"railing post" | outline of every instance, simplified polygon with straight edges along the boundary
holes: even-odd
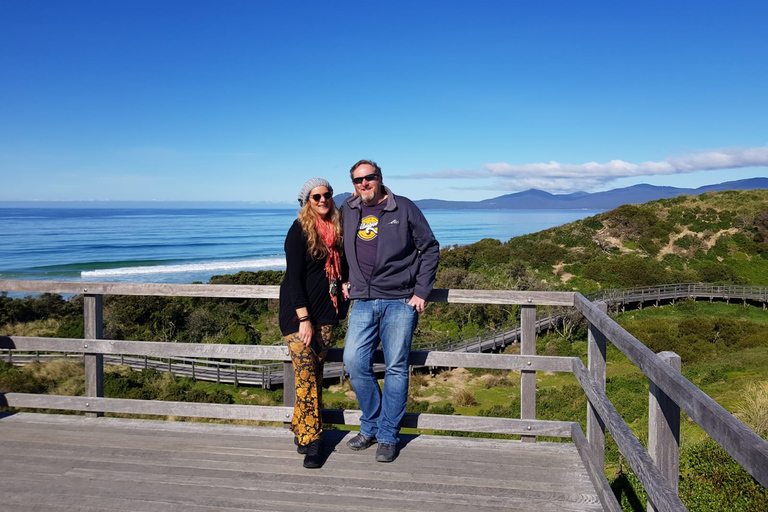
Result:
[[[283,374],[283,384],[284,396],[283,405],[287,407],[294,407],[296,398],[295,376],[295,372],[293,364],[291,360],[287,361],[284,361],[283,366],[284,371]],[[291,425],[291,417],[288,417],[284,423],[285,428],[289,428]],[[286,352],[290,351],[287,346],[285,348]]]
[[[536,355],[536,305],[523,305],[521,308],[521,355]],[[536,419],[536,372],[532,370],[521,370],[521,419]],[[525,435],[520,437],[523,442],[535,442],[535,436],[527,436]]]
[[[680,421],[680,407],[673,401],[651,381],[649,385],[649,426],[648,451],[657,466],[674,491],[678,492],[679,468]],[[657,354],[677,372],[681,372],[681,357],[673,352],[666,351]],[[658,510],[652,503],[649,497],[647,510],[651,512]]]
[[[103,295],[84,294],[84,335],[85,339],[101,339],[103,335]],[[86,396],[93,397],[103,397],[103,354],[89,353],[87,351],[88,345],[86,341],[84,347],[85,390]],[[103,416],[103,412],[90,412],[85,415],[89,417],[99,417]]]
[[[591,322],[588,327],[588,370],[590,378],[596,387],[602,391],[606,390],[606,336]],[[587,409],[587,437],[597,468],[604,468],[605,448],[605,426],[592,404],[588,402]],[[607,303],[600,302],[595,305],[602,313],[607,314]]]

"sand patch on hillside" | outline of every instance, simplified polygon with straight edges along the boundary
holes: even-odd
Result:
[[[553,270],[555,275],[560,277],[561,283],[567,283],[567,281],[571,279],[574,275],[563,270],[566,263],[561,263],[553,266]]]
[[[721,230],[708,236],[703,236],[703,234],[690,231],[686,226],[679,234],[671,234],[668,244],[660,249],[657,259],[661,261],[666,254],[678,254],[685,253],[687,250],[674,244],[676,241],[686,236],[694,237],[707,252],[715,245],[720,237],[730,234],[731,235],[738,233],[738,228],[732,228],[725,230]]]

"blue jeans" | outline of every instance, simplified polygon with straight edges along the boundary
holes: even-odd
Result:
[[[343,358],[362,413],[360,433],[368,437],[375,436],[379,444],[397,444],[401,421],[405,413],[408,394],[409,370],[409,356],[413,334],[418,321],[418,314],[414,307],[407,304],[409,299],[386,300],[382,299],[354,300],[350,313]],[[373,353],[381,341],[386,368],[383,393],[373,371]]]

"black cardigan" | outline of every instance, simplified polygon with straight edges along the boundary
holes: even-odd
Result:
[[[285,241],[284,248],[286,256],[286,272],[280,287],[280,308],[279,317],[281,333],[285,336],[298,332],[299,326],[296,309],[302,307],[307,307],[312,325],[337,325],[339,317],[334,307],[329,294],[329,282],[325,272],[325,258],[315,259],[309,254],[308,247],[300,222],[296,220],[288,231]],[[339,282],[339,304],[341,307],[340,286]]]

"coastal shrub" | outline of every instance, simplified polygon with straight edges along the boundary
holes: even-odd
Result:
[[[579,223],[574,223],[574,229],[570,230],[553,230],[552,237],[552,242],[559,246],[563,246],[568,248],[583,247],[589,246],[593,243],[592,238],[595,234],[594,229],[585,229],[583,225],[579,226]]]
[[[35,362],[27,364],[20,368],[15,367],[4,362],[0,362],[0,392],[13,392],[42,394],[47,393],[72,396],[83,395],[85,390],[84,368],[81,362],[62,359],[43,363]]]
[[[62,296],[57,294],[45,293],[38,296],[30,296],[22,298],[10,298],[4,292],[0,297],[0,326],[11,323],[28,322],[44,319],[68,319],[82,315],[82,297],[75,297],[70,300],[66,300]]]
[[[595,230],[599,230],[603,228],[603,222],[599,216],[591,216],[581,220],[583,224],[586,228]]]
[[[481,409],[478,414],[479,416],[486,417],[509,418],[520,418],[520,403],[518,397],[514,397],[511,404],[507,406],[501,405],[494,405],[487,409]]]
[[[483,386],[488,389],[499,387],[513,387],[514,383],[505,376],[503,376],[509,372],[506,371],[502,374],[486,374],[482,376]]]
[[[268,270],[256,271],[258,272],[248,271],[242,271],[234,274],[222,275],[214,275],[209,280],[209,284],[251,285],[280,285],[284,276],[284,271]]]
[[[350,410],[359,409],[358,401],[354,400],[332,400],[324,404],[326,408],[331,409],[346,410]]]
[[[703,254],[697,253],[697,259],[706,259],[715,261],[716,260],[728,258],[730,253],[731,236],[727,235],[724,235],[719,237],[713,246]]]
[[[577,385],[564,385],[557,388],[546,388],[537,390],[536,405],[536,418],[542,420],[567,421],[581,422],[583,427],[585,427],[587,398],[585,393],[581,387]]]
[[[469,253],[470,263],[469,269],[476,269],[488,265],[496,265],[508,262],[511,258],[511,252],[508,245],[503,244],[499,240],[487,238],[468,246],[464,249]]]
[[[751,512],[768,510],[768,491],[764,488],[750,475],[726,452],[713,441],[709,440],[689,446],[682,451],[680,463],[681,473],[679,484],[679,494],[686,507],[691,511],[710,512],[732,511],[739,512]]]
[[[695,248],[699,247],[701,242],[697,237],[688,234],[675,240],[674,245],[680,247],[684,249],[688,249]]]
[[[47,382],[35,378],[33,374],[22,370],[4,361],[0,361],[0,393],[32,393],[39,394],[46,393],[48,389]]]
[[[457,407],[465,407],[474,406],[479,403],[475,395],[469,390],[465,388],[459,388],[454,392],[452,396],[453,402]]]
[[[699,386],[704,386],[715,383],[721,382],[725,382],[731,374],[743,371],[742,367],[714,362],[701,362],[696,364],[687,366],[684,370],[684,376]]]
[[[436,287],[440,288],[459,289],[479,289],[483,288],[483,284],[486,280],[485,276],[477,272],[471,272],[465,269],[453,267],[444,269],[438,271],[436,278]]]
[[[648,414],[648,379],[644,376],[640,377],[634,376],[612,376],[606,378],[606,394],[614,405],[624,420],[629,424],[646,419]]]
[[[628,288],[646,286],[652,286],[669,283],[671,276],[669,272],[662,263],[654,259],[639,258],[632,255],[621,255],[609,258],[603,257],[585,264],[583,277],[599,282],[605,287],[623,287]]]
[[[649,237],[642,237],[637,240],[638,249],[640,249],[650,256],[654,256],[658,254],[662,246],[662,244],[656,240]]]
[[[411,397],[409,397],[406,404],[406,412],[411,413],[426,413],[429,408],[429,402],[424,400],[416,400]]]
[[[634,239],[646,238],[653,239],[668,239],[670,233],[675,231],[675,225],[667,221],[661,219],[658,215],[657,210],[652,204],[639,205],[627,204],[605,213],[604,218],[612,228],[620,230],[625,236]]]
[[[567,256],[568,251],[564,248],[549,242],[540,242],[529,247],[529,262],[534,268],[543,269],[561,262]]]
[[[676,345],[676,340],[678,336],[677,326],[665,319],[657,318],[651,318],[638,321],[630,321],[622,322],[622,326],[629,332],[633,334],[637,339],[655,353],[666,350],[669,350]]]
[[[454,245],[440,249],[439,262],[439,269],[454,268],[468,269],[471,263],[471,259],[467,250],[462,246]]]
[[[754,233],[753,238],[755,242],[760,243],[768,242],[768,210],[764,210],[756,214],[753,221],[752,226]]]
[[[755,432],[763,437],[768,437],[768,382],[763,381],[761,382],[753,382],[747,385],[742,394],[742,398],[737,404],[737,416]]]
[[[152,368],[139,371],[134,371],[126,367],[119,367],[111,371],[105,372],[104,379],[104,396],[114,398],[129,398],[136,399],[228,404],[234,403],[232,396],[221,388],[209,391],[196,387],[193,378],[180,377],[168,372],[160,372]]]
[[[223,337],[229,344],[250,345],[261,343],[259,334],[251,325],[243,323],[238,323],[236,324],[230,324],[224,329]]]
[[[443,404],[435,404],[430,406],[428,412],[432,414],[437,414],[452,415],[456,412],[454,406],[450,403]]]
[[[82,316],[80,316],[68,320],[61,324],[53,335],[53,337],[68,338],[75,338],[80,339],[84,338],[84,320]]]

